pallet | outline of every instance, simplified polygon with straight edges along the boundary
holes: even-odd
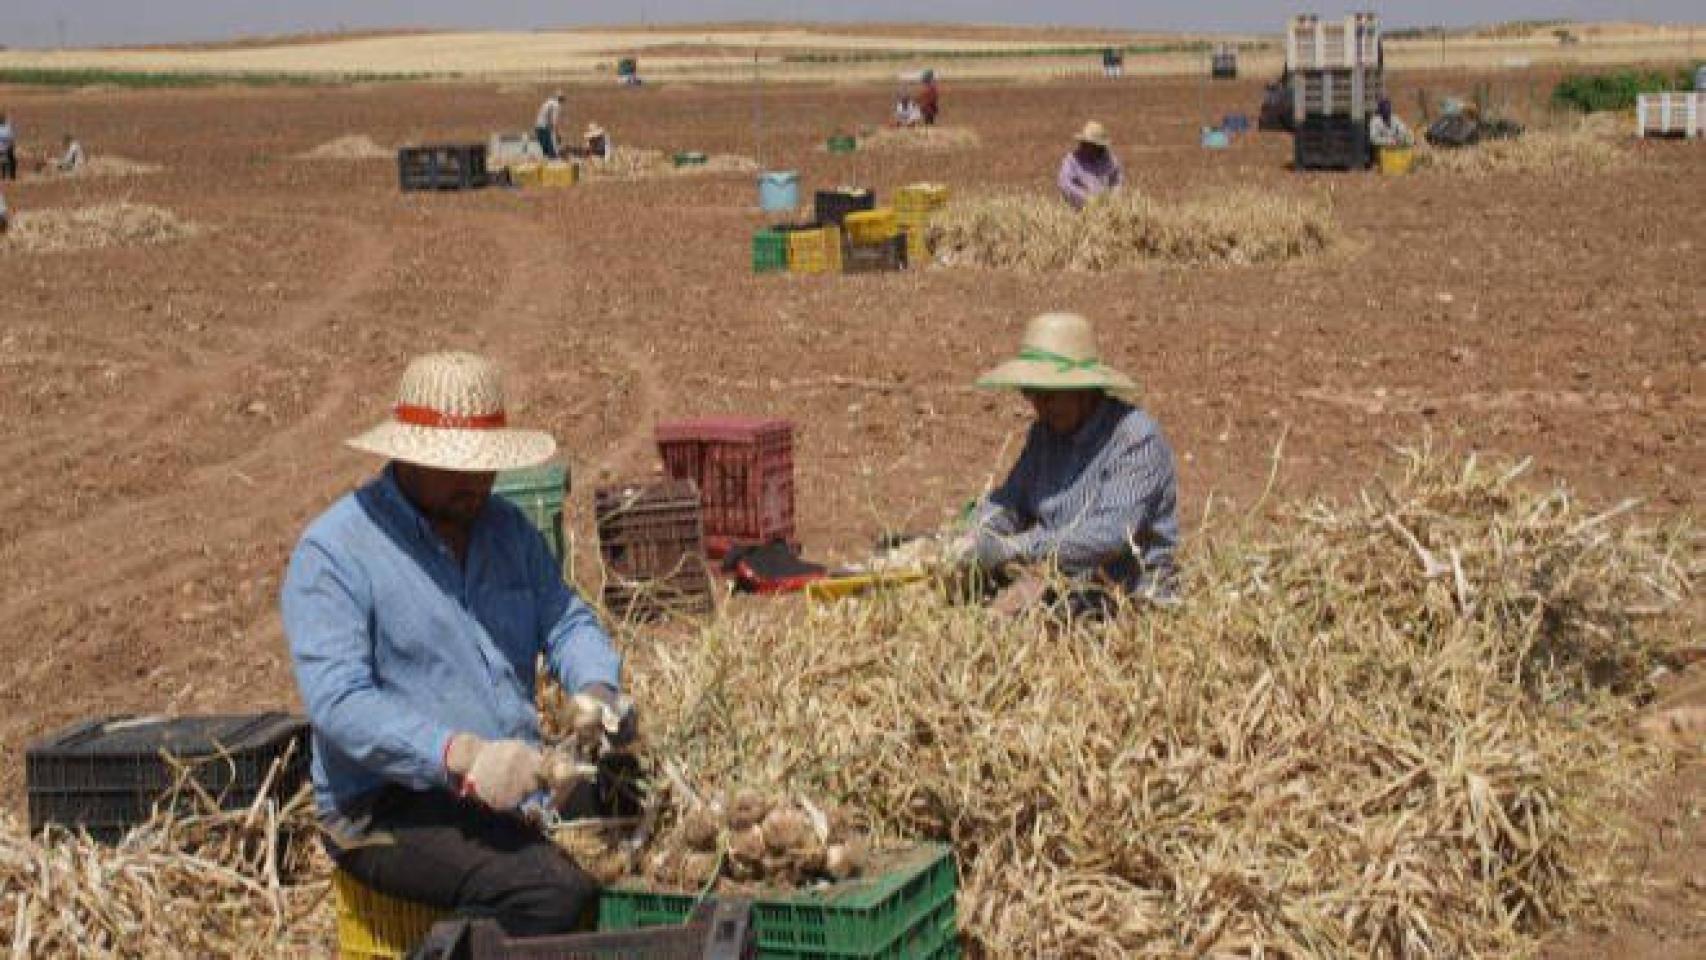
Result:
[[[1637,136],[1642,138],[1665,137],[1678,137],[1693,139],[1706,135],[1706,92],[1698,91],[1639,93],[1637,100]]]

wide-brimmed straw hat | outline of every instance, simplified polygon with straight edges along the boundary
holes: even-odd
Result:
[[[595,123],[589,123],[583,135],[584,139],[590,139],[603,137],[607,134],[602,127]]]
[[[1005,389],[1072,390],[1082,389],[1136,390],[1136,381],[1101,362],[1091,322],[1080,314],[1050,313],[1035,317],[1027,323],[1019,355],[984,374],[976,381],[979,387]]]
[[[1110,147],[1111,139],[1106,128],[1099,121],[1089,120],[1079,132],[1076,137],[1077,142],[1090,144],[1104,148]]]
[[[508,428],[500,371],[487,358],[464,352],[443,352],[414,358],[403,374],[391,419],[346,442],[353,448],[391,459],[445,470],[479,472],[507,470],[537,465],[551,457],[557,446],[548,433]]]

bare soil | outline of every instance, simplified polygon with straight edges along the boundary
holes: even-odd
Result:
[[[1179,454],[1185,519],[1251,508],[1273,475],[1286,494],[1348,495],[1388,462],[1392,446],[1420,442],[1532,460],[1538,482],[1564,481],[1605,502],[1639,497],[1649,517],[1698,514],[1705,463],[1706,282],[1697,266],[1706,246],[1699,196],[1706,150],[1689,143],[1625,144],[1634,160],[1616,173],[1551,179],[1301,174],[1288,170],[1290,138],[1254,133],[1222,153],[1197,148],[1198,124],[1228,111],[1257,112],[1259,79],[1221,85],[1181,79],[947,88],[943,120],[979,131],[980,150],[833,155],[814,149],[829,133],[886,117],[887,86],[766,88],[757,138],[752,93],[739,89],[591,90],[571,98],[565,128],[596,119],[624,145],[758,156],[765,167],[799,169],[804,188],[942,180],[961,193],[999,186],[1047,190],[1069,135],[1092,115],[1110,126],[1136,187],[1177,199],[1241,186],[1328,198],[1344,242],[1335,254],[1274,267],[1031,275],[954,268],[847,277],[752,276],[749,237],[762,224],[750,175],[595,183],[557,191],[400,194],[388,160],[296,160],[319,143],[358,133],[381,143],[469,139],[530,125],[535,97],[482,85],[102,93],[0,91],[29,148],[72,128],[87,146],[162,167],[146,177],[28,181],[5,190],[14,210],[145,202],[207,228],[184,242],[63,254],[0,254],[0,457],[7,465],[0,502],[0,787],[18,804],[26,740],[81,716],[116,711],[216,711],[298,706],[275,602],[282,567],[304,524],[377,467],[339,441],[383,417],[406,359],[429,349],[464,347],[494,354],[508,370],[515,420],[552,430],[565,448],[577,486],[570,501],[585,579],[591,487],[655,468],[649,432],[657,418],[736,411],[795,419],[800,535],[813,557],[855,558],[880,531],[933,526],[1006,468],[1027,420],[1021,400],[971,390],[971,379],[1012,350],[1030,314],[1067,307],[1097,319],[1107,360],[1133,374]],[[1604,935],[1621,956],[1678,956],[1702,950],[1701,891],[1683,880]],[[1701,848],[1699,770],[1688,768],[1642,817],[1665,847],[1639,870],[1660,877]],[[1519,108],[1541,102],[1555,75],[1504,72],[1491,79]],[[1429,75],[1432,91],[1467,93],[1478,76]],[[1592,947],[1562,942],[1556,956],[1594,956]],[[1412,105],[1416,90],[1400,76],[1395,101]]]

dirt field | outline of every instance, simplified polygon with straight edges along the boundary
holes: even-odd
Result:
[[[1047,189],[1067,136],[1091,115],[1110,125],[1137,188],[1175,199],[1241,186],[1327,198],[1346,243],[1323,258],[1277,267],[1032,276],[953,269],[831,279],[749,274],[749,235],[762,221],[749,175],[593,183],[562,191],[399,194],[390,161],[297,159],[338,136],[365,135],[380,143],[484,137],[529,123],[540,91],[487,85],[130,93],[0,90],[28,151],[73,128],[91,149],[162,167],[141,176],[26,182],[4,192],[17,211],[125,200],[165,209],[200,229],[181,242],[51,255],[0,249],[0,458],[11,464],[0,492],[0,719],[0,784],[18,805],[26,738],[89,713],[296,707],[275,601],[282,566],[303,524],[376,467],[339,441],[383,416],[405,360],[424,350],[459,346],[493,353],[508,369],[515,420],[551,429],[566,449],[577,487],[572,502],[584,560],[592,486],[653,469],[650,429],[657,418],[735,410],[797,419],[800,532],[811,556],[853,557],[881,530],[934,525],[1006,465],[1026,420],[1019,400],[969,390],[970,379],[1011,350],[1027,316],[1052,307],[1082,310],[1099,320],[1106,357],[1134,375],[1180,456],[1185,517],[1250,508],[1275,470],[1284,490],[1343,493],[1365,483],[1395,444],[1423,442],[1534,459],[1541,480],[1565,480],[1604,502],[1639,497],[1652,515],[1699,514],[1706,463],[1706,287],[1700,194],[1706,147],[1676,142],[1625,145],[1633,161],[1617,174],[1551,181],[1290,173],[1288,137],[1253,134],[1222,154],[1197,149],[1197,123],[1232,110],[1255,113],[1259,80],[1207,87],[1195,80],[947,88],[944,119],[979,131],[983,147],[965,152],[831,155],[815,149],[829,132],[883,116],[889,89],[797,86],[765,92],[763,144],[754,144],[752,95],[733,89],[594,90],[571,97],[566,127],[596,118],[624,145],[760,156],[765,166],[800,169],[804,187],[942,180],[962,192],[997,186]],[[1658,958],[1706,949],[1698,868],[1675,858],[1701,848],[1697,774],[1655,799],[1654,829],[1664,825],[1676,897],[1596,942]],[[1556,75],[1500,73],[1497,86],[1519,110],[1541,101]],[[1434,93],[1467,93],[1477,76],[1437,73],[1424,79]],[[1397,77],[1397,102],[1415,103],[1414,79]],[[1599,948],[1564,942],[1559,955],[1592,956]]]

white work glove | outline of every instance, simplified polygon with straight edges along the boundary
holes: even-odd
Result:
[[[461,777],[460,795],[473,797],[486,807],[500,811],[514,810],[530,794],[539,787],[542,759],[538,748],[519,740],[483,741],[471,734],[457,734],[446,751],[446,767]],[[466,763],[465,772],[456,768]]]
[[[631,697],[618,693],[606,684],[590,684],[573,697],[577,715],[577,737],[597,733],[602,734],[606,746],[612,748],[624,747],[632,742],[638,735],[638,719],[636,707]],[[581,723],[578,718],[597,716],[596,726],[589,724],[587,729],[580,729]]]

